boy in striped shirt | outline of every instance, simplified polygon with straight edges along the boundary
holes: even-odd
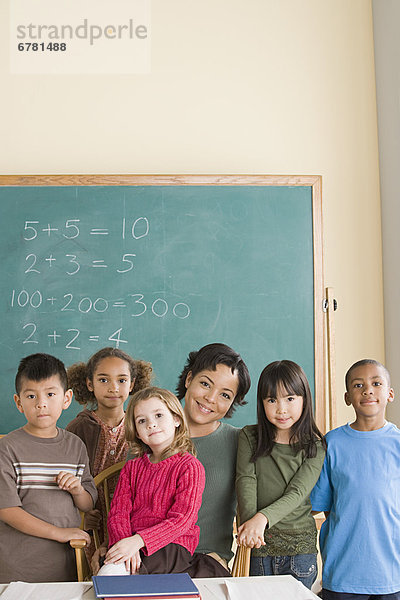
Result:
[[[76,579],[74,554],[68,543],[72,539],[82,539],[89,541],[89,534],[79,529],[80,519],[79,510],[87,511],[92,509],[98,495],[89,471],[87,453],[83,442],[75,435],[57,427],[57,422],[63,410],[68,408],[72,399],[72,390],[67,389],[67,379],[64,364],[55,357],[45,354],[33,354],[21,360],[15,381],[16,391],[14,400],[18,410],[25,416],[27,424],[0,439],[0,583],[20,580],[30,582],[71,581]]]

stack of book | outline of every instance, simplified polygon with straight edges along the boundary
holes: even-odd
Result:
[[[190,576],[186,573],[179,573],[175,574],[138,575],[116,576],[93,576],[93,585],[97,598],[101,598],[105,600],[126,600],[126,598],[133,598],[136,600],[200,600],[200,594],[198,589],[193,582]]]

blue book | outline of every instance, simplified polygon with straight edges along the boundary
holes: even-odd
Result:
[[[94,589],[97,597],[105,597],[109,598],[116,597],[170,596],[195,597],[199,597],[199,591],[187,573],[175,573],[171,574],[124,575],[118,576],[92,576]]]

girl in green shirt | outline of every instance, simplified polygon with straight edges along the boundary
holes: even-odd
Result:
[[[239,513],[241,524],[238,529],[238,544],[252,548],[250,575],[274,575],[291,574],[310,589],[317,576],[316,526],[311,511],[309,495],[319,476],[325,456],[325,442],[314,421],[310,388],[304,370],[291,360],[271,362],[262,372],[258,383],[257,398],[257,425],[247,426],[241,431],[239,439],[236,480]]]

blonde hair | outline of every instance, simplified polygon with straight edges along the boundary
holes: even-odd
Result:
[[[135,381],[131,394],[132,394],[150,385],[153,373],[151,363],[141,360],[136,360],[126,353],[119,349],[111,347],[107,347],[98,351],[89,359],[87,363],[82,362],[74,364],[67,369],[68,387],[73,390],[75,400],[82,405],[89,405],[94,408],[98,404],[93,392],[88,389],[87,384],[87,379],[92,381],[97,367],[101,360],[111,357],[115,357],[127,362],[129,367],[131,379]]]
[[[176,453],[183,453],[188,452],[196,456],[196,452],[193,444],[190,438],[189,430],[181,404],[175,395],[168,390],[156,387],[147,387],[135,393],[131,398],[126,411],[125,420],[125,433],[126,439],[131,449],[130,454],[137,456],[142,456],[147,453],[151,453],[151,449],[138,438],[136,429],[134,412],[135,408],[140,402],[148,400],[151,398],[159,398],[166,406],[172,415],[179,420],[179,424],[175,430],[175,436],[171,446],[162,453],[162,459],[166,458]]]

